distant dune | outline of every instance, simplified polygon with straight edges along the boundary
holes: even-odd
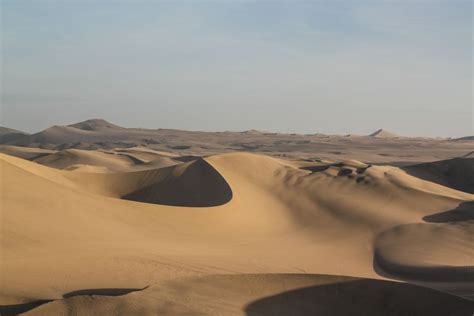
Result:
[[[32,160],[33,160],[42,156],[52,154],[57,152],[55,150],[51,150],[38,148],[22,147],[6,145],[0,145],[0,152],[9,155],[25,159]]]
[[[303,134],[274,133],[252,130],[241,132],[206,132],[163,129],[124,128],[101,119],[92,119],[65,126],[54,126],[30,135],[21,134],[11,138],[0,139],[0,144],[13,146],[32,147],[53,150],[78,149],[89,150],[111,150],[133,148],[145,148],[161,152],[170,152],[179,156],[203,156],[236,151],[247,151],[279,157],[298,159],[318,159],[340,160],[355,159],[371,163],[405,165],[458,157],[472,151],[472,144],[469,140],[459,141],[433,138],[401,137],[382,129],[368,136],[344,136],[317,134]]]
[[[457,138],[454,140],[461,141],[472,141],[474,140],[474,136],[466,136],[464,137]]]
[[[383,129],[380,129],[369,135],[370,137],[383,138],[394,138],[399,137],[399,136],[395,134],[390,132]]]
[[[0,144],[11,142],[23,137],[23,136],[27,135],[27,133],[13,129],[5,127],[0,127]]]
[[[26,135],[27,133],[17,130],[10,128],[0,126],[0,136],[2,136],[8,134],[21,134]]]
[[[83,130],[90,131],[99,131],[109,129],[121,129],[123,128],[119,126],[108,122],[102,119],[92,119],[88,120],[73,124],[69,125],[71,127]]]

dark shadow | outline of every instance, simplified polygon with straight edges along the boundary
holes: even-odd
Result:
[[[336,162],[338,163],[332,163],[324,165],[309,166],[301,167],[299,168],[301,169],[310,171],[314,173],[315,172],[319,172],[324,171],[330,168],[331,167],[335,167],[340,168],[344,166],[344,164],[340,162]]]
[[[112,154],[124,156],[131,160],[135,165],[140,165],[145,163],[144,161],[139,159],[128,153],[121,152],[117,152]]]
[[[337,163],[333,163],[325,165],[321,165],[311,166],[300,167],[300,169],[310,171],[314,173],[315,172],[321,172],[326,170],[332,167],[342,168],[338,173],[339,176],[344,176],[352,174],[352,170],[348,168],[343,168],[345,167],[344,163],[340,162]],[[359,174],[363,174],[367,171],[366,170],[373,166],[370,163],[368,166],[364,167],[356,168],[356,173]]]
[[[359,280],[308,287],[285,292],[257,300],[247,305],[245,311],[247,316],[278,316],[283,315],[306,316],[329,315],[333,316],[362,315],[368,316],[390,315],[394,316],[417,315],[444,316],[449,315],[464,316],[472,316],[474,309],[474,302],[455,296],[433,290],[404,283],[362,279]]]
[[[358,174],[362,174],[366,172],[368,168],[369,170],[369,168],[373,166],[370,164],[365,167],[361,167],[356,169],[356,173]]]
[[[147,286],[143,288],[109,288],[91,289],[87,289],[79,290],[67,293],[63,295],[64,299],[70,298],[76,296],[82,296],[86,295],[91,296],[118,296],[125,295],[132,292],[141,291],[146,289],[150,286]],[[22,304],[6,305],[0,305],[0,316],[9,316],[18,315],[24,313],[42,305],[56,300],[39,300],[37,301]]]
[[[194,161],[201,158],[200,156],[188,155],[184,155],[186,156],[172,157],[173,160],[175,160],[183,162],[187,162]]]
[[[71,292],[67,293],[63,295],[63,298],[69,298],[75,296],[89,295],[90,296],[94,295],[97,296],[121,296],[133,292],[145,290],[149,287],[147,286],[143,288],[111,288],[89,289],[84,289]]]
[[[302,167],[299,169],[310,171],[314,173],[315,172],[319,172],[327,170],[331,165],[324,165],[320,166],[314,166]]]
[[[0,315],[3,316],[11,316],[18,315],[22,313],[24,313],[37,307],[46,303],[53,301],[54,300],[40,300],[38,301],[21,304],[9,305],[0,305]]]
[[[356,182],[359,183],[363,181],[364,181],[365,177],[363,176],[359,176],[361,177],[357,177]]]
[[[224,178],[208,162],[201,158],[191,163],[180,176],[175,176],[170,173],[164,179],[121,197],[124,199],[146,203],[158,204],[174,206],[199,207],[207,207],[223,205],[227,203],[231,200],[233,195],[230,187]]]
[[[474,220],[474,201],[470,201],[468,202],[464,202],[459,204],[457,208],[452,210],[434,214],[423,217],[423,220],[427,222],[436,223],[456,222],[463,221]]]
[[[341,168],[338,173],[337,175],[340,176],[347,176],[352,174],[352,169],[346,168]]]

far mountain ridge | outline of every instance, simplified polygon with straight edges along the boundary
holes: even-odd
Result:
[[[93,131],[105,129],[110,128],[118,129],[122,129],[124,128],[114,124],[113,124],[103,119],[99,119],[95,118],[97,119],[91,119],[76,123],[68,125],[70,127],[77,128],[77,129]]]

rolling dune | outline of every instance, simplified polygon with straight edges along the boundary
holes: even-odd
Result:
[[[265,307],[259,314],[244,306],[260,306],[267,296],[299,298],[305,286],[314,286],[312,274],[342,275],[361,278],[403,280],[468,298],[472,296],[472,221],[465,221],[465,211],[457,223],[429,223],[428,219],[471,203],[474,199],[473,195],[416,178],[395,167],[369,165],[354,160],[337,163],[326,161],[293,162],[247,153],[228,153],[157,169],[108,173],[80,173],[54,169],[7,155],[1,155],[2,186],[2,285],[0,300],[0,311],[24,310],[50,300],[31,312],[74,310],[105,310],[119,313],[118,306],[128,311],[161,311],[165,314],[198,312],[215,315],[223,305],[206,303],[218,297],[221,288],[205,278],[223,274],[241,275],[252,274],[309,274],[287,294],[288,289],[264,280],[238,291],[239,300],[233,301],[234,294],[226,294],[233,305],[228,314],[269,315]],[[202,278],[202,286],[214,288],[211,292],[201,293],[184,307],[179,304],[179,295],[170,298],[157,284],[195,277]],[[144,289],[143,293],[159,291],[152,301],[138,292],[114,298],[77,295],[63,300],[64,294],[89,289]],[[343,299],[358,288],[349,286],[347,293],[317,294],[319,290],[308,290],[311,295]],[[296,310],[302,315],[332,310],[325,304]],[[401,316],[409,304],[400,296],[401,303],[392,312]],[[355,295],[355,304],[364,310],[370,303]],[[391,287],[390,282],[362,281],[377,287]],[[472,303],[461,300],[454,310],[465,310]],[[89,152],[94,158],[116,156],[100,152]],[[426,294],[443,297],[451,303],[457,300],[448,294]],[[180,281],[180,287],[192,287],[193,281]],[[267,285],[270,292],[252,292]],[[167,310],[169,299],[179,305]],[[281,276],[285,285],[292,277]],[[336,316],[344,311],[334,309]]]

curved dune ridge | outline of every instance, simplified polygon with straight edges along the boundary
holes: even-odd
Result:
[[[183,164],[176,167],[167,168],[161,172],[159,181],[154,182],[139,189],[123,196],[123,199],[141,202],[159,204],[179,206],[204,207],[215,206],[224,204],[230,201],[232,197],[232,193],[231,189],[223,177],[208,163],[203,158],[189,163]]]
[[[470,283],[474,282],[474,226],[472,222],[457,222],[444,224],[406,224],[387,230],[376,239],[375,252],[375,262],[381,270],[393,276],[404,279],[435,282],[440,281],[456,281]]]
[[[343,311],[326,305],[310,304],[311,298],[317,297],[326,302],[341,300],[352,306],[375,316],[384,308],[396,315],[404,315],[415,303],[403,295],[406,284],[377,281],[348,282],[342,277],[329,282],[337,285],[312,288],[321,283],[321,278],[312,279],[311,274],[326,274],[375,279],[401,279],[468,298],[474,294],[473,282],[459,276],[470,276],[470,269],[460,270],[472,265],[472,222],[464,210],[474,199],[473,195],[414,177],[395,167],[370,165],[355,161],[335,163],[324,161],[298,163],[247,153],[231,153],[211,156],[162,168],[109,173],[85,173],[54,169],[0,153],[2,212],[2,287],[0,291],[0,304],[3,308],[49,300],[54,301],[29,310],[38,314],[59,313],[65,310],[92,310],[109,314],[150,312],[168,314],[191,313],[214,314],[271,315],[273,306],[280,306],[282,311],[296,310],[295,315],[311,315],[318,312],[342,315]],[[427,295],[417,306],[428,309],[428,301],[445,301],[444,307],[433,310],[434,315],[445,308],[451,313],[466,311],[471,301],[413,286]],[[151,287],[118,297],[75,296],[64,299],[63,294],[89,289],[139,289]],[[265,277],[248,277],[259,281],[246,281],[244,274],[259,275],[268,273],[280,275],[271,281]],[[286,274],[307,273],[296,281]],[[226,281],[216,281],[220,274],[231,274]],[[302,301],[301,309],[294,307],[294,301]],[[379,257],[386,260],[377,266]],[[368,294],[363,297],[357,294],[362,291]],[[388,304],[377,305],[380,300]]]

